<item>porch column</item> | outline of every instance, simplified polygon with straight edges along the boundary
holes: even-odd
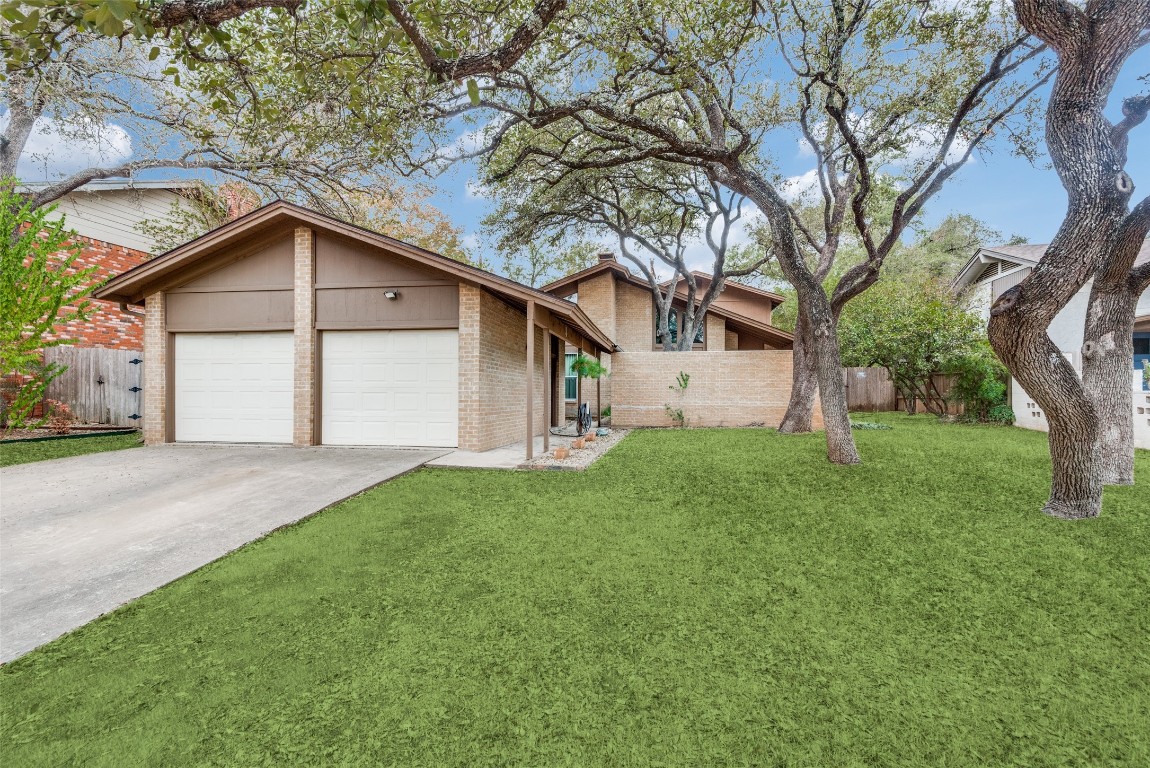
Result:
[[[170,393],[174,391],[174,369],[169,348],[169,336],[166,326],[166,295],[162,292],[157,292],[145,298],[143,385],[143,437],[146,444],[151,445],[172,442],[175,438],[172,428],[173,415],[170,410]]]
[[[526,338],[527,342],[526,359],[527,376],[526,397],[526,459],[530,461],[533,457],[534,377],[534,340],[535,318],[535,301],[528,299],[526,310]]]
[[[602,411],[601,400],[601,374],[600,377],[596,379],[596,409],[594,423],[596,427],[601,426]],[[602,351],[601,350],[597,352],[596,359],[601,369],[602,355]]]
[[[544,405],[544,418],[543,449],[544,453],[549,452],[549,440],[551,420],[551,413],[553,406],[553,399],[551,390],[552,384],[552,335],[550,330],[544,329],[543,397]]]
[[[294,231],[294,335],[293,444],[297,446],[309,446],[315,444],[316,345],[314,287],[315,258],[314,254],[315,238],[311,228],[299,227]]]

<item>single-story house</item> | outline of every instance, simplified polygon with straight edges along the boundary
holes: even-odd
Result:
[[[530,458],[534,439],[564,422],[565,352],[601,358],[612,374],[600,382],[617,426],[667,425],[667,404],[682,408],[690,425],[777,425],[785,409],[791,384],[790,335],[770,325],[770,309],[782,298],[756,289],[730,288],[708,314],[701,350],[676,356],[658,352],[653,340],[653,300],[649,291],[612,258],[572,278],[575,291],[553,286],[540,290],[286,202],[274,202],[113,278],[95,294],[101,299],[144,308],[144,438],[150,444],[178,441],[455,447],[479,452],[520,442]],[[667,391],[680,372],[689,372],[691,386],[675,395]]]
[[[988,320],[991,306],[1004,292],[1026,278],[1044,255],[1048,245],[1044,244],[998,245],[979,249],[960,271],[952,285],[956,292],[965,293],[969,308]],[[1141,295],[1136,310],[1131,371],[1131,386],[1134,393],[1134,425],[1135,443],[1138,447],[1150,449],[1150,389],[1144,383],[1142,367],[1150,364],[1150,289]],[[1071,363],[1081,374],[1084,325],[1092,283],[1088,282],[1071,300],[1055,318],[1048,331],[1050,337]],[[1009,390],[1011,405],[1015,413],[1017,426],[1047,432],[1048,425],[1042,410],[1013,378]],[[1135,263],[1143,264],[1150,260],[1150,239],[1143,244]]]
[[[101,299],[144,307],[144,436],[147,443],[187,441],[456,447],[479,451],[527,440],[556,422],[562,376],[561,349],[568,343],[595,355],[615,350],[613,341],[574,304],[489,272],[285,202],[271,203],[112,279],[95,294]]]

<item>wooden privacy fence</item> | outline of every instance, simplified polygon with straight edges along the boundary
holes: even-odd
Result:
[[[845,367],[843,372],[847,393],[848,409],[862,411],[891,411],[899,409],[896,389],[885,368],[876,367]]]
[[[142,353],[138,350],[129,350],[60,346],[44,349],[44,358],[46,363],[57,363],[68,367],[63,373],[49,384],[46,397],[68,404],[78,419],[88,422],[137,427],[142,425]]]
[[[854,411],[904,411],[906,407],[904,398],[899,395],[885,368],[878,367],[847,367],[842,370],[847,391],[848,409]],[[950,375],[935,374],[931,380],[941,396],[946,397],[949,393],[955,377]],[[962,410],[959,404],[947,402],[947,413],[960,414]],[[917,413],[928,412],[921,400],[917,405]]]

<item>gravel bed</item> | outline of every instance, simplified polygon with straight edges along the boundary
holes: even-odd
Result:
[[[568,458],[558,461],[554,455],[554,448],[561,446],[570,446],[573,438],[552,436],[552,450],[519,466],[523,469],[534,469],[583,470],[590,466],[628,434],[629,430],[621,429],[610,429],[610,434],[604,437],[597,437],[595,441],[587,444],[583,449],[570,448]]]

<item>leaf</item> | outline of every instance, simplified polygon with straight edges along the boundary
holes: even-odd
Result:
[[[136,8],[136,2],[133,0],[110,0],[106,5],[111,14],[117,19],[122,22],[128,19]]]
[[[480,102],[480,96],[478,84],[474,77],[467,80],[466,84],[468,95],[473,106],[477,106]]]
[[[160,48],[157,46],[153,46],[150,51],[148,55],[148,60],[153,61],[159,57],[160,53]]]

